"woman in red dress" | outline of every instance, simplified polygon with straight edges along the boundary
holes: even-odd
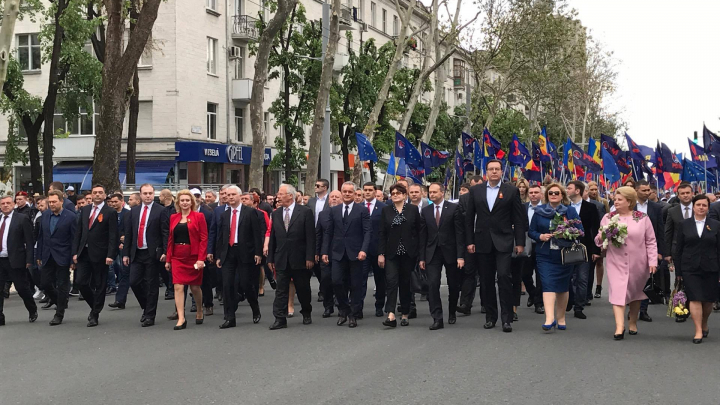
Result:
[[[169,234],[165,268],[172,273],[175,292],[175,302],[178,315],[178,322],[174,330],[185,329],[187,324],[184,312],[185,296],[184,287],[189,285],[196,302],[202,302],[202,293],[201,288],[205,257],[207,256],[207,247],[208,233],[206,221],[204,215],[196,211],[196,200],[189,190],[181,190],[177,195],[175,206],[177,212],[170,217]],[[202,324],[204,319],[203,311],[197,311],[196,318],[196,324]]]

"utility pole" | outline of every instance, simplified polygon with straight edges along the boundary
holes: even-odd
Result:
[[[329,99],[329,94],[327,100],[321,140],[320,169],[320,173],[321,177],[330,181],[330,127],[331,113]],[[330,21],[330,4],[326,2],[322,4],[322,60],[324,61],[326,55],[330,33],[329,29]]]

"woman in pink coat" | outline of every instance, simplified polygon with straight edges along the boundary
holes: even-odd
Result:
[[[612,305],[616,323],[615,340],[620,340],[624,338],[625,326],[625,307],[629,305],[630,311],[629,326],[629,335],[637,335],[637,322],[641,301],[647,298],[643,290],[650,275],[656,271],[657,261],[657,247],[652,224],[648,216],[638,211],[634,211],[637,199],[637,194],[633,188],[625,186],[617,189],[614,199],[615,212],[606,214],[601,221],[601,227],[607,225],[613,216],[618,215],[620,223],[626,224],[628,233],[623,246],[619,248],[611,244],[607,247],[606,272],[609,284],[609,301]],[[603,247],[602,229],[595,238],[596,245]]]

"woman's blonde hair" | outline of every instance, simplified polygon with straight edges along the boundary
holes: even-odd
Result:
[[[561,184],[553,182],[545,186],[544,196],[545,198],[545,203],[549,205],[549,191],[553,188],[559,188],[561,192],[562,198],[562,199],[561,203],[565,205],[571,204],[567,196],[566,190],[565,189]]]
[[[180,197],[184,195],[186,195],[190,197],[191,201],[191,211],[196,211],[197,207],[196,202],[196,200],[193,194],[187,189],[185,189],[178,192],[175,199],[175,208],[177,213],[181,213],[182,211],[180,207]]]
[[[616,191],[616,195],[619,194],[625,198],[629,202],[629,206],[630,210],[634,210],[636,207],[637,198],[637,194],[634,188],[629,186],[621,186]]]
[[[516,181],[515,186],[519,188],[521,184],[525,185],[525,196],[521,195],[520,196],[521,200],[523,203],[528,202],[529,198],[528,200],[529,183],[526,179],[522,178],[521,178]]]

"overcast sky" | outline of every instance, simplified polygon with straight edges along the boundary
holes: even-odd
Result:
[[[581,22],[608,50],[612,50],[619,61],[617,91],[610,102],[611,108],[622,112],[622,116],[628,125],[628,133],[637,143],[654,147],[657,138],[678,152],[689,153],[687,138],[691,138],[696,130],[702,145],[702,126],[704,121],[710,130],[717,133],[720,128],[720,31],[718,23],[720,16],[720,0],[685,0],[681,2],[666,0],[570,0],[570,5],[578,11]]]

